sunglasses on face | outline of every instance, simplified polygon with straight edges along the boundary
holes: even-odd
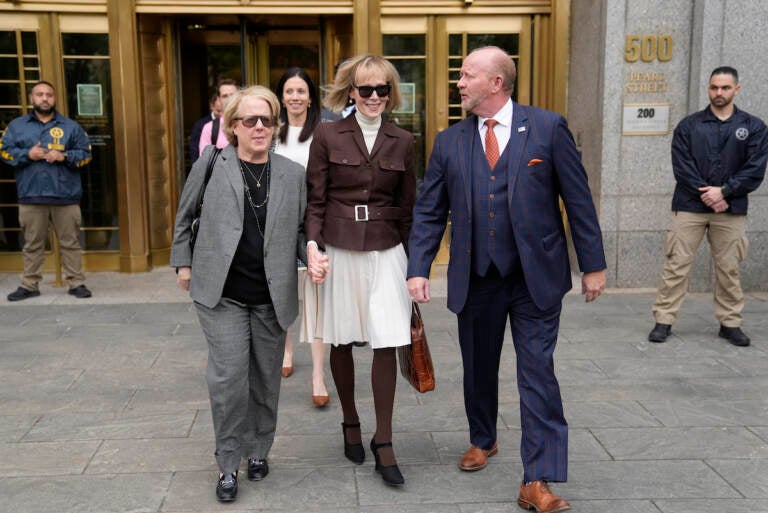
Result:
[[[249,128],[254,128],[260,120],[264,128],[271,128],[276,125],[277,119],[272,116],[267,116],[255,115],[241,118],[234,118],[235,121],[241,121],[243,126]]]
[[[382,85],[373,86],[367,85],[360,85],[362,86],[353,85],[353,87],[357,89],[359,94],[363,98],[367,98],[371,97],[374,90],[379,98],[387,97],[390,93],[392,88],[391,84],[384,84]]]

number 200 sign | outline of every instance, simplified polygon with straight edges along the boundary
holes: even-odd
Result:
[[[625,60],[628,62],[636,62],[640,60],[644,62],[651,62],[655,60],[662,62],[670,61],[672,57],[673,40],[671,35],[627,35],[625,46]]]

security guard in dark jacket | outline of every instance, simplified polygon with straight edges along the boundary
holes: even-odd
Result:
[[[739,266],[746,255],[748,244],[745,227],[749,193],[757,189],[763,180],[768,159],[768,130],[762,120],[737,108],[732,101],[739,90],[737,71],[730,67],[719,67],[712,72],[708,90],[710,106],[683,119],[675,129],[672,145],[672,162],[676,185],[672,201],[673,219],[665,239],[665,264],[653,311],[656,323],[648,338],[652,342],[664,342],[670,333],[688,288],[688,278],[698,247],[706,232],[711,249],[716,278],[714,297],[715,315],[720,322],[719,336],[738,346],[748,346],[751,340],[741,330],[744,297],[740,283]]]
[[[44,248],[50,220],[52,220],[59,241],[65,277],[69,284],[69,294],[79,298],[91,297],[91,291],[84,285],[80,241],[81,212],[79,204],[82,196],[80,169],[91,161],[91,149],[87,135],[78,123],[58,113],[55,109],[55,94],[53,85],[41,80],[33,86],[30,95],[33,112],[15,119],[9,124],[0,142],[0,157],[7,164],[14,167],[19,201],[19,221],[24,237],[23,257],[24,267],[21,286],[7,297],[9,301],[17,301],[40,295],[38,286],[44,261]]]

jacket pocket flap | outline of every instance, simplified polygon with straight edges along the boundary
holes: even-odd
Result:
[[[405,172],[405,165],[404,161],[390,160],[384,160],[379,161],[379,166],[382,170]]]
[[[356,166],[360,165],[361,159],[360,155],[351,154],[339,151],[331,151],[329,156],[329,160],[332,164]]]

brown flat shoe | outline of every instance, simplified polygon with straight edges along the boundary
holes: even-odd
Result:
[[[545,481],[540,480],[525,484],[521,484],[518,502],[519,506],[528,510],[534,510],[538,513],[556,513],[566,511],[571,509],[570,504],[565,500],[556,496],[550,489],[548,485]]]
[[[293,367],[292,365],[288,367],[282,367],[281,372],[282,377],[286,378],[291,376],[293,372]]]
[[[459,468],[464,471],[475,471],[480,470],[486,467],[488,458],[498,454],[498,445],[495,441],[491,449],[487,450],[481,449],[480,447],[473,445],[464,454],[459,465]]]

